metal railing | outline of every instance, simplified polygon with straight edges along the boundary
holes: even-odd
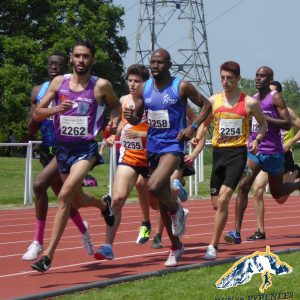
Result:
[[[31,205],[33,202],[33,180],[32,176],[33,170],[32,171],[33,150],[33,146],[42,142],[40,141],[30,141],[26,143],[0,143],[0,147],[27,147],[26,152],[25,168],[24,181],[24,192],[23,201],[24,205]],[[195,175],[189,177],[189,189],[188,187],[190,197],[194,196],[198,196],[198,182],[204,182],[203,154],[203,150],[198,156],[194,162]],[[109,147],[109,184],[109,194],[113,193],[112,192],[112,187],[117,165],[116,156],[116,144],[121,142],[115,142],[112,147]],[[193,148],[189,144],[189,153],[191,153]],[[106,144],[102,142],[98,142],[99,145]]]

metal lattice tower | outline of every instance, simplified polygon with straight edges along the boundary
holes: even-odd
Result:
[[[136,40],[136,53],[135,62],[149,66],[150,55],[156,48],[165,48],[170,52],[172,59],[172,74],[181,78],[194,84],[199,91],[209,96],[213,94],[206,30],[204,15],[203,0],[191,1],[192,0],[170,1],[164,0],[154,1],[140,0],[138,26]]]

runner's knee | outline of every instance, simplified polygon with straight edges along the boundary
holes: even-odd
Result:
[[[112,202],[112,208],[114,212],[121,211],[122,207],[123,207],[126,200],[126,198],[119,196],[115,196],[117,197],[113,197]]]
[[[34,183],[33,185],[33,189],[35,194],[40,194],[46,192],[48,187],[46,183],[47,182],[45,182],[41,180],[40,181],[38,177],[37,179]]]

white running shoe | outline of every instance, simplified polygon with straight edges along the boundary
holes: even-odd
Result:
[[[184,234],[186,229],[185,226],[185,214],[183,209],[179,206],[179,208],[175,214],[170,214],[170,216],[172,224],[172,232],[174,236],[176,236],[180,237]]]
[[[169,256],[166,262],[165,261],[165,266],[168,267],[174,267],[178,265],[178,261],[182,254],[183,254],[184,250],[184,246],[181,242],[181,245],[179,249],[177,250],[172,250],[172,248],[169,252]]]
[[[189,210],[185,208],[183,208],[184,216],[184,218],[185,222],[189,214]]]
[[[85,233],[81,235],[81,239],[85,249],[88,255],[93,255],[94,253],[93,244],[90,237],[89,230],[89,223],[86,221],[82,222],[84,223],[86,228],[86,232]]]
[[[209,245],[205,254],[204,257],[205,260],[215,260],[217,257],[217,250],[214,246],[210,245]]]
[[[29,261],[33,260],[37,260],[37,259],[39,255],[43,250],[43,246],[38,243],[40,242],[34,241],[33,241],[28,248],[27,252],[22,256],[22,259],[25,260]]]

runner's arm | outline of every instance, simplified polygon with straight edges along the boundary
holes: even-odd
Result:
[[[34,111],[36,107],[36,97],[38,94],[40,90],[41,86],[35,86],[32,91],[31,94],[31,104],[29,113],[28,130],[29,134],[33,137],[35,136],[39,128],[39,122],[36,122],[33,117]]]
[[[120,120],[121,118],[121,106],[119,101],[115,93],[111,84],[108,80],[100,78],[99,79],[96,84],[95,88],[95,92],[96,98],[100,104],[103,99],[105,102],[111,110],[111,112],[109,124],[109,130],[111,134],[115,134]]]
[[[33,117],[35,121],[40,121],[48,118],[58,113],[62,113],[68,110],[72,107],[72,101],[70,100],[66,100],[62,101],[59,105],[52,107],[48,107],[50,103],[53,99],[55,99],[57,91],[61,84],[63,79],[63,76],[56,76],[52,81],[48,88],[46,93],[39,104],[36,107],[34,111]]]
[[[139,124],[142,119],[142,118],[144,111],[144,102],[142,97],[142,93],[144,88],[144,84],[143,84],[138,87],[135,97],[133,98],[135,105],[135,107],[125,108],[124,107],[123,114],[125,118],[130,124],[135,125]]]
[[[275,106],[280,118],[273,118],[269,116],[265,116],[267,121],[268,122],[275,125],[281,129],[288,130],[292,129],[291,128],[291,118],[284,99],[281,93],[277,93],[273,95],[273,105]]]

